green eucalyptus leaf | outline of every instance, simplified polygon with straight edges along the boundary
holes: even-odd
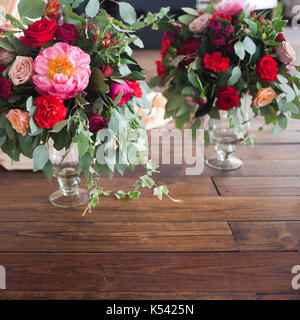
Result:
[[[124,2],[120,2],[119,5],[119,7],[120,15],[123,21],[131,25],[132,24],[136,22],[136,18],[137,18],[135,10],[129,3]]]
[[[234,47],[235,53],[240,59],[241,60],[243,60],[245,56],[245,47],[243,42],[239,41],[235,43]]]
[[[20,0],[19,4],[18,5],[18,11],[20,15],[20,17],[27,17],[33,19],[40,18],[43,14],[45,10],[46,6],[46,3],[42,0]]]
[[[241,77],[242,73],[241,74],[241,70],[239,66],[237,66],[233,68],[232,73],[228,81],[228,86],[232,86],[238,82]]]
[[[88,17],[93,18],[98,14],[100,7],[100,5],[99,0],[89,0],[89,1],[85,9],[85,13],[86,13]]]
[[[36,147],[33,152],[34,166],[34,171],[42,170],[45,166],[49,159],[49,153],[47,148],[45,144],[43,144]]]

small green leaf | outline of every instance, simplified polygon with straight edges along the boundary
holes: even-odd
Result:
[[[241,70],[239,66],[237,66],[233,68],[231,76],[228,81],[228,86],[232,86],[238,82],[241,76],[242,75]]]
[[[99,11],[100,5],[98,0],[89,0],[89,1],[85,9],[85,13],[86,13],[88,17],[94,18],[98,13]]]
[[[123,21],[131,25],[132,24],[136,22],[136,13],[134,8],[128,3],[124,2],[120,2],[119,4],[120,8],[119,6],[120,15]]]
[[[36,147],[33,152],[34,166],[34,171],[42,170],[45,166],[47,163],[49,159],[49,153],[45,144],[43,144]]]
[[[245,37],[244,41],[243,42],[245,50],[251,55],[253,55],[256,51],[256,46],[252,39],[248,37]]]
[[[53,128],[50,132],[57,133],[61,131],[68,123],[68,120],[63,120],[55,124]]]
[[[185,7],[181,8],[182,10],[188,14],[189,14],[193,15],[197,17],[199,15],[199,11],[198,13],[195,9],[192,8]]]
[[[283,114],[281,113],[278,117],[278,125],[279,125],[282,130],[283,128],[283,130],[287,128],[287,117]]]
[[[108,92],[109,89],[107,84],[105,82],[105,77],[103,73],[99,68],[95,67],[93,67],[92,70],[92,75],[91,75],[89,87],[94,91],[98,93],[100,93],[104,95]]]
[[[195,20],[195,16],[190,14],[185,14],[187,15],[183,15],[178,18],[180,22],[186,25],[188,25]]]
[[[14,46],[10,43],[8,39],[4,37],[0,37],[0,47],[8,51],[15,51],[15,50]]]
[[[235,54],[241,59],[239,60],[243,60],[245,56],[245,47],[243,43],[244,42],[238,41],[240,42],[236,42],[234,46]]]

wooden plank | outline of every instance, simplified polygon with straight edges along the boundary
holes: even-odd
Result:
[[[264,144],[266,145],[259,144],[255,144],[255,146],[251,147],[247,145],[238,145],[236,150],[235,155],[243,160],[259,160],[257,159],[266,160],[296,160],[300,159],[300,148],[299,144]],[[213,144],[205,149],[205,153],[206,157],[210,156],[215,155],[215,152]]]
[[[55,222],[2,222],[0,228],[0,251],[19,251],[58,252],[66,251],[69,252],[111,252],[162,251],[236,251],[237,248],[233,239],[231,231],[227,223],[223,222],[163,222],[159,224],[150,222]]]
[[[300,195],[300,177],[213,177],[218,190],[222,196],[293,196]]]
[[[87,292],[89,291],[81,292],[76,292],[72,291],[62,292],[50,291],[40,292],[42,291],[24,292],[8,291],[0,291],[0,300],[53,300],[51,299],[60,300],[256,300],[257,298],[256,293],[232,292],[226,292],[222,293],[214,292],[141,292]]]
[[[224,172],[215,170],[210,168],[206,166],[202,176],[222,176],[226,177],[235,176],[292,176],[300,176],[300,160],[262,160],[258,159],[256,160],[244,160],[244,164],[241,168],[237,170]]]
[[[0,254],[1,264],[6,268],[7,280],[7,291],[71,291],[89,291],[136,292],[140,291],[151,292],[167,291],[176,292],[180,291],[231,292],[245,292],[294,293],[291,283],[292,276],[291,271],[292,266],[299,264],[300,252],[265,252],[243,253],[133,253],[132,254],[112,253],[95,254],[90,253],[72,254],[42,254],[6,253]]]
[[[300,300],[300,293],[293,293],[295,294],[290,293],[284,294],[286,293],[274,293],[272,294],[268,293],[264,293],[262,294],[258,294],[258,300]]]
[[[169,222],[173,221],[177,222],[206,221],[243,221],[254,220],[259,221],[282,220],[300,221],[300,197],[296,196],[292,197],[238,197],[202,197],[197,195],[190,197],[182,197],[185,203],[179,204],[174,203],[169,200],[160,201],[151,197],[144,197],[139,200],[129,200],[119,201],[112,197],[108,197],[102,198],[100,204],[94,209],[93,213],[82,216],[83,208],[72,208],[68,209],[56,208],[49,204],[47,194],[37,196],[39,190],[35,189],[34,194],[30,197],[11,195],[11,197],[0,197],[1,208],[0,209],[0,221],[76,221],[80,222],[91,221],[97,221],[152,222]],[[196,187],[194,192],[197,193]]]
[[[272,221],[270,222],[232,222],[230,223],[234,236],[237,241],[241,251],[278,251],[299,250],[300,226],[300,222],[277,222]]]

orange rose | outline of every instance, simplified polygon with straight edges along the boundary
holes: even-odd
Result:
[[[29,123],[30,117],[28,112],[22,111],[18,109],[12,109],[7,113],[6,117],[10,122],[12,126],[16,131],[24,136],[25,136],[27,130],[29,126]]]
[[[263,107],[269,104],[275,99],[277,95],[275,91],[270,87],[266,88],[262,88],[257,92],[256,96],[253,101],[253,105],[257,108]]]
[[[60,4],[55,0],[51,0],[46,6],[45,13],[44,11],[44,16],[48,16],[55,15],[61,8]]]

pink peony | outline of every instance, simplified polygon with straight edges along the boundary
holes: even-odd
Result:
[[[220,13],[225,14],[231,16],[233,16],[239,13],[246,7],[247,1],[248,0],[226,0],[215,6],[215,13]],[[254,6],[250,8],[249,9],[250,12],[254,10],[255,8]]]
[[[34,68],[35,74],[33,77],[33,81],[40,93],[46,93],[60,99],[68,99],[74,97],[79,92],[84,90],[88,85],[91,73],[90,68],[90,56],[82,51],[79,47],[69,45],[65,43],[59,42],[41,52],[34,61]]]
[[[283,41],[281,46],[280,47],[276,49],[276,54],[277,54],[280,61],[287,64],[292,62],[296,60],[296,54],[292,46],[287,42]]]
[[[110,86],[110,94],[109,94],[112,100],[115,100],[120,93],[122,92],[122,97],[118,105],[121,106],[125,104],[133,95],[134,93],[134,89],[130,87],[128,83],[121,83],[113,82]]]
[[[189,26],[189,30],[194,33],[200,33],[202,32],[209,27],[210,23],[210,18],[211,20],[212,16],[211,14],[204,14],[198,17],[192,22],[191,22]]]

